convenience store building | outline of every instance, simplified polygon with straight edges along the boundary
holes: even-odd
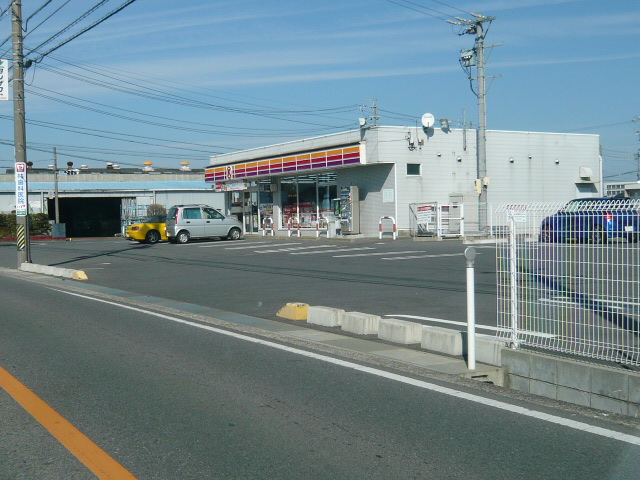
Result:
[[[315,231],[318,223],[336,226],[342,234],[377,236],[383,218],[392,218],[400,235],[412,233],[417,205],[463,206],[466,233],[478,229],[478,188],[487,188],[490,209],[502,203],[559,202],[579,197],[602,195],[601,158],[599,154],[599,135],[503,131],[487,131],[487,177],[477,179],[476,130],[469,129],[375,126],[324,136],[300,140],[211,157],[210,164],[205,170],[205,180],[218,192],[225,192],[225,209],[242,219],[248,234],[261,232],[265,226],[277,234],[288,234],[289,230]]]

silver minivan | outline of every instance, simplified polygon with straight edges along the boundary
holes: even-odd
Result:
[[[239,239],[242,235],[242,223],[234,216],[225,216],[213,208],[207,205],[191,204],[193,205],[175,205],[170,208],[167,215],[166,226],[166,232],[168,240],[173,243],[187,243],[190,239],[218,237],[234,240]]]

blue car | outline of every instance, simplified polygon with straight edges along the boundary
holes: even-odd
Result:
[[[540,240],[544,242],[569,242],[602,244],[606,243],[611,239],[624,238],[631,242],[637,242],[640,231],[640,200],[618,197],[601,197],[599,198],[585,198],[575,199],[569,202],[555,214],[544,219],[541,225]]]

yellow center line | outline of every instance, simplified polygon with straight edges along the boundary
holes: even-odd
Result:
[[[137,480],[134,476],[85,435],[81,432],[8,372],[0,366],[0,386],[43,426],[64,446],[96,475],[100,480]]]

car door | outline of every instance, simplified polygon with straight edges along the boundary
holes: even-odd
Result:
[[[201,207],[185,207],[183,211],[183,219],[182,223],[184,228],[189,231],[191,237],[201,237],[205,236],[204,226],[205,224],[205,220],[203,216]]]
[[[225,221],[225,217],[218,211],[212,208],[203,208],[204,226],[204,235],[208,237],[223,237],[227,235],[228,231],[228,226]]]

